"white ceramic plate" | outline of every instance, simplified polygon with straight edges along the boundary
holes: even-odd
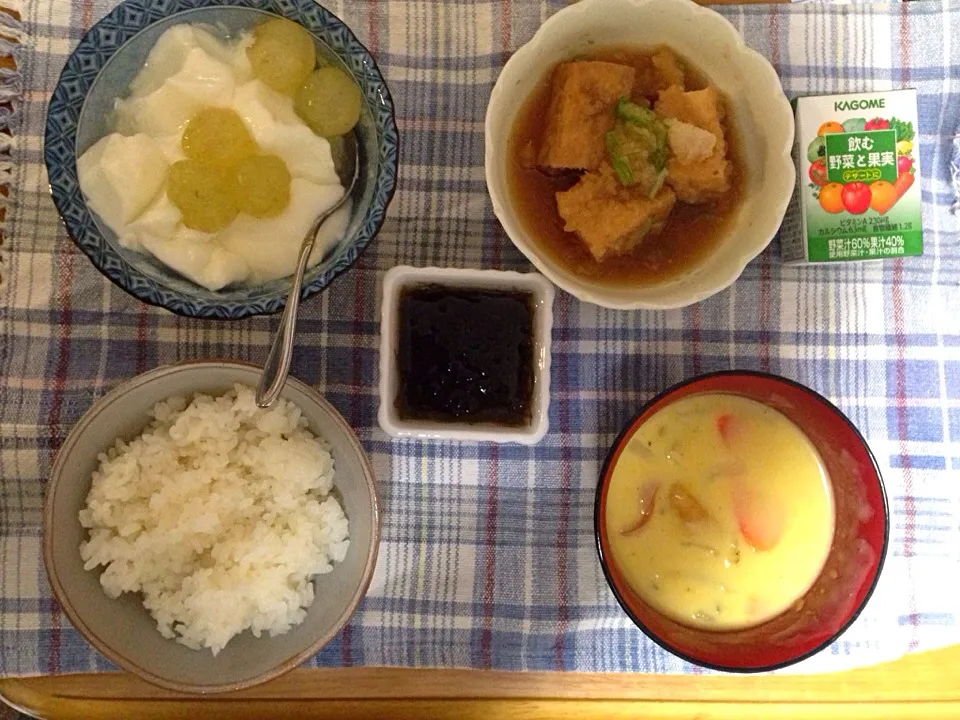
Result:
[[[553,286],[540,274],[484,270],[437,268],[419,268],[400,266],[391,269],[384,277],[381,317],[380,372],[378,422],[383,430],[392,437],[422,439],[448,439],[466,441],[512,442],[530,445],[539,442],[547,432],[548,424],[552,324]],[[443,286],[525,291],[532,294],[534,301],[533,355],[534,369],[533,405],[529,423],[519,427],[506,427],[488,423],[474,424],[407,420],[400,417],[395,406],[399,379],[397,369],[397,330],[398,302],[401,290],[407,286],[434,284]]]
[[[686,0],[581,0],[548,19],[532,39],[512,56],[497,79],[488,107],[485,126],[486,180],[495,213],[512,241],[546,277],[581,300],[616,309],[665,309],[686,306],[718,293],[737,279],[746,265],[766,248],[778,230],[794,188],[795,170],[791,157],[794,132],[793,114],[775,71],[763,57],[746,46],[734,27],[717,13]],[[506,145],[516,114],[532,91],[557,63],[603,46],[651,47],[663,43],[688,60],[727,96],[733,121],[741,136],[747,178],[742,207],[727,236],[699,266],[664,283],[642,287],[606,287],[574,275],[541,252],[529,238],[515,212],[507,190]]]

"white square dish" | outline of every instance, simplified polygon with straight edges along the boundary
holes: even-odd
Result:
[[[555,292],[552,284],[540,274],[506,271],[397,266],[386,273],[382,288],[379,399],[378,423],[385,432],[391,437],[421,439],[448,439],[466,441],[510,442],[531,445],[542,439],[548,428],[552,319],[552,306]],[[396,406],[399,378],[397,363],[399,298],[403,288],[430,285],[477,289],[522,291],[530,293],[533,299],[533,364],[534,378],[530,419],[526,425],[508,426],[491,423],[479,423],[414,420],[401,418]]]

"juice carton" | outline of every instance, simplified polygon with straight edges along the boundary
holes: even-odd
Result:
[[[790,264],[861,260],[922,255],[922,238],[919,154],[917,144],[917,110],[915,89],[799,98],[796,102],[796,125],[800,227],[785,225],[780,234],[783,262]]]

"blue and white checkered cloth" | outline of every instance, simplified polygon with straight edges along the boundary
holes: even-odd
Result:
[[[384,502],[383,543],[370,592],[346,629],[310,663],[317,665],[385,665],[574,670],[695,672],[647,640],[619,610],[602,576],[594,550],[592,512],[599,465],[615,435],[643,401],[684,377],[722,368],[768,369],[809,385],[838,404],[866,435],[885,476],[892,512],[890,553],[879,588],[864,613],[838,643],[797,668],[811,673],[864,665],[960,641],[960,247],[950,165],[960,112],[960,2],[730,6],[719,9],[778,70],[789,96],[914,86],[918,91],[925,255],[904,260],[804,268],[782,267],[775,246],[756,259],[732,288],[689,309],[667,312],[614,312],[581,303],[561,292],[556,299],[550,433],[537,447],[391,441],[377,428],[378,285],[384,271],[398,264],[531,269],[502,232],[490,209],[483,174],[483,121],[487,98],[503,62],[564,2],[392,0],[361,3],[339,0],[330,4],[375,54],[392,88],[403,139],[399,187],[385,227],[356,266],[303,308],[293,372],[325,393],[357,430],[375,465]],[[52,456],[70,428],[96,397],[134,374],[183,358],[222,357],[264,361],[275,319],[263,318],[231,323],[186,320],[140,303],[109,284],[67,238],[49,197],[40,154],[45,104],[67,55],[85,30],[113,5],[105,0],[33,0],[24,6],[25,45],[18,58],[23,92],[11,125],[15,138],[0,292],[0,675],[20,675],[106,669],[110,666],[74,631],[51,596],[41,561],[41,502]]]

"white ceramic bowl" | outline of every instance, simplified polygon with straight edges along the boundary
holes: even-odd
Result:
[[[218,655],[191,649],[161,635],[139,596],[128,593],[110,600],[99,583],[100,570],[86,571],[78,548],[87,535],[78,518],[101,455],[120,437],[128,440],[140,433],[150,420],[148,412],[156,403],[175,395],[188,396],[198,393],[222,394],[238,383],[256,386],[261,370],[251,364],[223,361],[189,361],[155,369],[126,381],[96,402],[74,426],[57,454],[48,480],[44,513],[44,559],[52,590],[72,623],[89,642],[115,664],[152,683],[181,692],[206,693],[236,690],[274,678],[313,656],[343,628],[366,592],[376,564],[379,539],[379,507],[374,474],[364,451],[353,430],[332,405],[309,386],[290,377],[280,396],[298,404],[312,431],[322,436],[329,444],[334,458],[336,490],[349,520],[350,546],[346,556],[331,572],[314,577],[316,598],[303,621],[282,635],[254,637],[249,630],[232,639]]]
[[[544,277],[536,273],[523,273],[486,270],[436,268],[417,268],[398,265],[387,272],[383,281],[383,298],[381,312],[380,368],[378,421],[384,432],[393,437],[423,439],[446,439],[470,441],[510,442],[531,445],[542,439],[548,428],[552,319],[553,287]],[[533,404],[530,422],[520,427],[507,427],[486,423],[473,424],[407,420],[400,418],[395,406],[398,386],[397,357],[398,301],[401,291],[406,287],[432,284],[460,288],[474,288],[527,291],[534,297],[534,375]]]
[[[796,172],[791,157],[794,132],[793,114],[774,69],[763,57],[746,46],[734,27],[717,13],[687,0],[581,0],[548,19],[531,40],[510,58],[495,84],[485,118],[485,155],[486,180],[494,211],[511,240],[546,277],[581,300],[616,309],[664,309],[687,306],[719,292],[737,279],[748,262],[765,249],[778,230],[794,188]],[[643,287],[606,287],[573,274],[542,253],[528,237],[509,197],[506,173],[506,144],[517,113],[534,88],[556,64],[601,46],[650,47],[665,44],[689,61],[726,95],[733,120],[741,135],[747,176],[743,205],[726,238],[701,263],[685,274],[662,283]]]

